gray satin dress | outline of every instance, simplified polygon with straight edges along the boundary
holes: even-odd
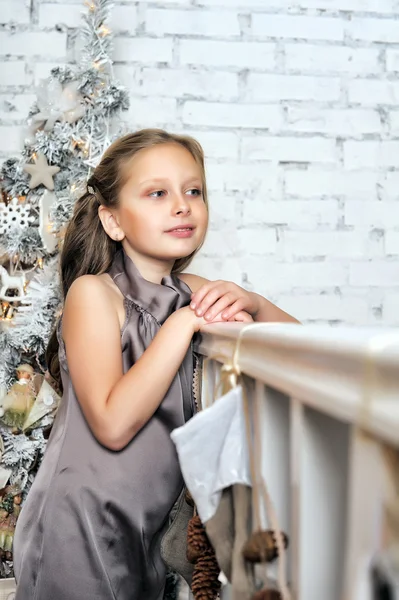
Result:
[[[14,564],[17,583],[16,600],[162,600],[167,571],[160,554],[160,544],[168,522],[168,516],[183,487],[183,482],[174,445],[169,435],[173,429],[184,424],[194,413],[192,386],[193,372],[193,352],[190,348],[161,405],[150,420],[129,445],[119,452],[111,451],[99,443],[90,430],[76,397],[68,370],[65,350],[59,327],[60,359],[64,393],[43,461],[22,510],[17,524],[14,543]],[[160,286],[144,280],[124,251],[118,251],[109,273],[125,298],[126,319],[121,334],[124,373],[128,370],[143,353],[169,315],[190,302],[190,289],[175,276],[164,277]]]

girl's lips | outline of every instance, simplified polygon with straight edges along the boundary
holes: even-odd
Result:
[[[194,233],[194,227],[189,226],[187,227],[174,228],[166,232],[167,233],[175,237],[182,238],[187,238],[191,237]]]

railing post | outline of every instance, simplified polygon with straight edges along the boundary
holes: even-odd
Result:
[[[290,403],[290,465],[291,513],[290,543],[291,553],[291,588],[293,600],[300,600],[299,592],[300,588],[300,517],[301,509],[300,505],[301,493],[301,475],[302,453],[303,413],[303,407],[300,401],[292,396]]]

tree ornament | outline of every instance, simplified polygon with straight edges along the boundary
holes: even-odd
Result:
[[[54,190],[54,186],[53,175],[60,171],[60,167],[56,166],[52,166],[47,163],[46,157],[42,154],[37,154],[34,164],[25,164],[24,169],[27,173],[31,175],[31,179],[29,183],[29,186],[32,190],[42,184],[50,190]]]
[[[71,81],[63,85],[60,81],[52,77],[42,81],[37,90],[37,105],[40,111],[32,116],[32,122],[35,129],[42,128],[47,132],[52,130],[56,121],[69,122],[71,125],[84,116],[85,112],[82,95],[78,91],[79,81]]]
[[[5,397],[2,401],[1,411],[1,420],[3,423],[17,432],[22,431],[24,422],[34,403],[36,395],[33,380],[35,374],[33,368],[27,364],[22,364],[17,369],[17,376],[18,380],[13,385]]]
[[[43,379],[39,392],[33,405],[27,415],[23,425],[23,431],[27,431],[33,429],[42,420],[44,416],[50,415],[54,415],[59,405],[61,398],[45,379]]]
[[[56,193],[46,190],[41,197],[39,203],[40,207],[39,228],[41,238],[44,246],[50,254],[57,248],[57,239],[55,235],[52,231],[52,222],[50,216],[52,209],[57,200]]]
[[[200,557],[209,547],[209,540],[206,534],[205,529],[198,515],[196,515],[189,521],[187,533],[187,558],[190,563],[195,563]]]
[[[191,587],[195,600],[214,600],[218,597],[221,587],[221,583],[219,579],[220,569],[215,554],[200,518],[197,514],[189,520],[187,534],[187,558],[190,562],[195,564],[192,580]]]
[[[4,267],[0,265],[0,276],[1,280],[0,295],[1,300],[15,301],[19,301],[25,297],[25,293],[26,277],[23,272],[17,275],[9,275],[8,271]],[[19,292],[17,297],[7,296],[7,292],[12,289]]]
[[[35,220],[34,216],[30,216],[31,209],[31,205],[26,203],[20,203],[18,198],[14,198],[7,204],[0,202],[0,234],[5,234],[9,232],[11,228],[16,227],[20,229],[25,229]]]
[[[253,563],[258,563],[271,562],[278,557],[278,550],[276,540],[275,532],[271,530],[260,530],[253,533],[245,544],[242,550],[242,553],[245,559]],[[288,537],[283,531],[282,533],[283,542],[286,549],[288,546]]]
[[[219,575],[220,571],[213,549],[210,547],[197,561],[195,565],[192,581],[192,591],[195,600],[215,600],[218,596],[221,588],[221,584],[219,580]]]
[[[2,327],[4,327],[4,322],[9,324],[12,320],[15,310],[16,310],[14,305],[7,301],[0,301],[1,310],[0,319],[3,323]],[[0,400],[1,398],[1,393],[0,395]]]

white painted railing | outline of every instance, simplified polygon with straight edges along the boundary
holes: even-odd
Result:
[[[399,331],[282,324],[265,324],[245,331],[240,345],[239,364],[241,371],[254,381],[251,401],[260,403],[262,410],[262,443],[263,473],[276,508],[281,528],[289,534],[288,574],[293,600],[376,600],[380,598],[399,599],[399,553],[395,546],[399,544],[399,396]],[[217,371],[222,361],[231,362],[241,324],[210,325],[198,347],[203,356],[218,356],[212,367]],[[391,596],[377,595],[372,575],[375,565],[393,580]]]

